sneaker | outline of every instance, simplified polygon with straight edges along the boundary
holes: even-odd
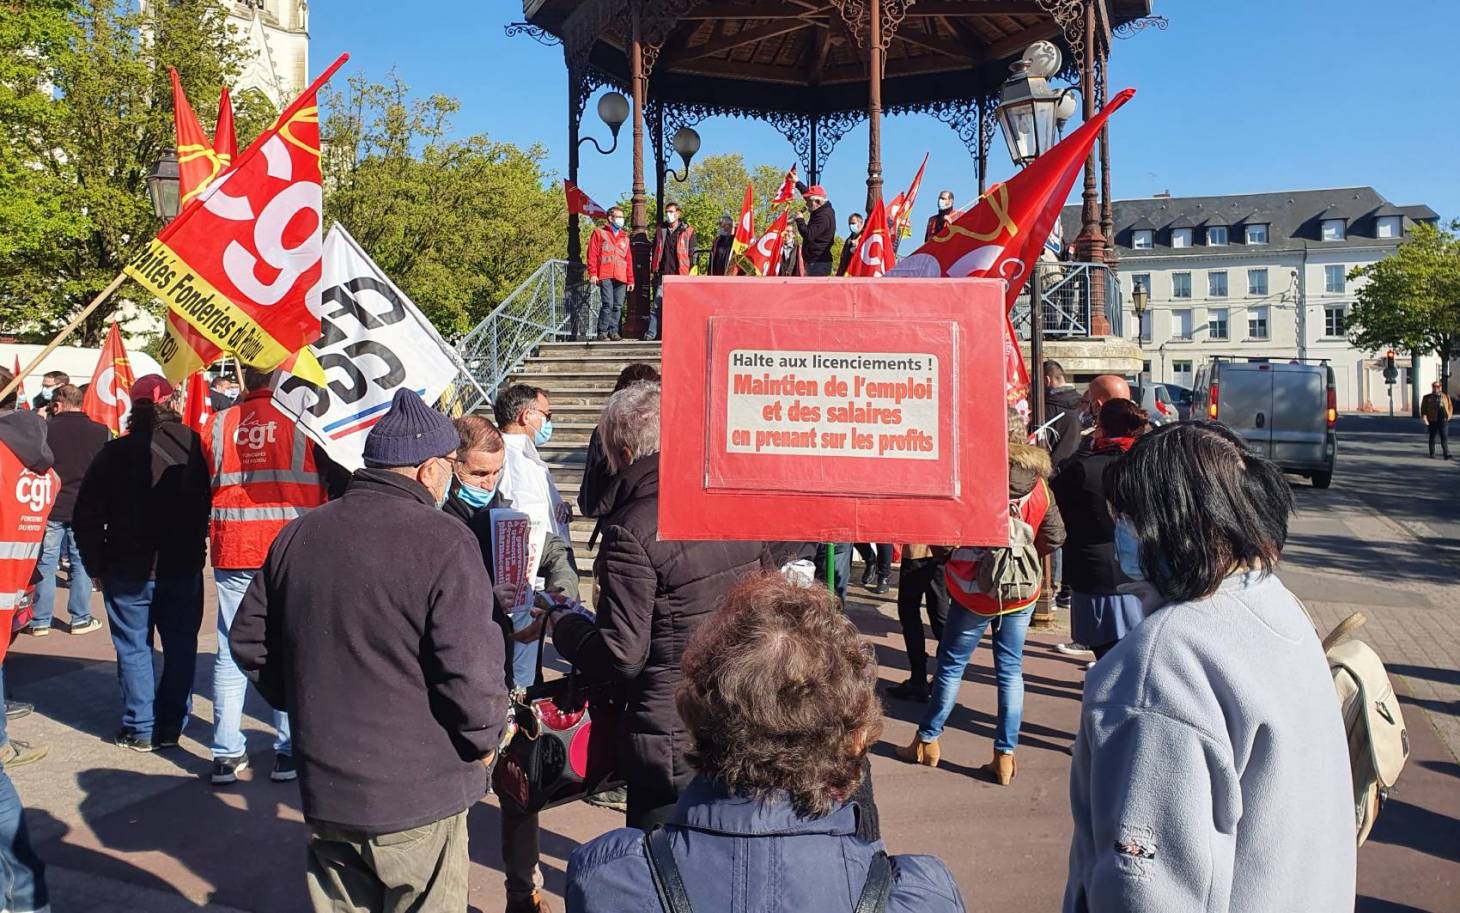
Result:
[[[915,677],[911,677],[906,681],[897,685],[890,686],[886,689],[886,693],[893,698],[921,703],[926,703],[928,699],[928,689],[926,683]]]
[[[1061,643],[1056,645],[1056,650],[1060,653],[1066,655],[1081,655],[1094,652],[1086,645],[1077,643]]]
[[[884,595],[888,593],[890,589],[890,578],[879,576],[874,587],[872,589],[872,593],[880,595]]]
[[[288,782],[297,779],[298,774],[292,754],[278,753],[275,757],[273,769],[270,775],[271,782]]]
[[[150,738],[140,737],[126,728],[118,731],[113,740],[117,746],[139,752],[148,753],[156,751],[157,747]]]
[[[34,711],[34,705],[26,702],[5,700],[5,716],[7,720],[14,720],[28,715]]]
[[[1068,610],[1072,605],[1072,595],[1068,590],[1061,590],[1056,596],[1054,601],[1056,608]]]
[[[249,760],[247,754],[234,757],[215,758],[210,775],[210,780],[213,785],[229,785],[237,782],[237,774],[249,767]]]
[[[40,760],[48,754],[49,748],[45,745],[40,745],[16,739],[11,739],[0,747],[0,766],[7,770]]]
[[[609,340],[612,341],[617,342],[622,340],[622,336],[617,332],[609,333]]]
[[[26,634],[37,637],[42,637],[50,635],[50,626],[39,626],[32,624],[22,629]]]
[[[99,619],[92,617],[85,621],[78,624],[73,623],[68,629],[68,633],[72,635],[80,635],[89,633],[101,629],[103,626]]]
[[[596,337],[596,341],[609,341],[609,334],[604,332],[599,332]]]
[[[589,804],[622,812],[627,812],[627,792],[625,787],[619,787],[597,793],[586,798],[585,801]]]
[[[862,576],[861,585],[865,588],[869,588],[873,585],[876,578],[876,570],[874,565],[866,565]]]

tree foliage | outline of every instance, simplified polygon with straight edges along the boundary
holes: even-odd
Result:
[[[1417,225],[1390,257],[1352,270],[1348,277],[1369,280],[1356,293],[1357,300],[1346,321],[1349,338],[1356,346],[1371,352],[1390,347],[1421,355],[1437,354],[1447,366],[1452,356],[1460,352],[1460,239],[1456,233],[1460,228],[1460,221],[1446,229],[1424,224]]]
[[[413,100],[406,84],[393,73],[384,84],[353,76],[340,90],[325,93],[323,133],[326,222],[338,220],[447,336],[468,330],[546,259],[561,256],[566,244],[566,202],[544,166],[547,150],[538,144],[525,149],[480,135],[451,139],[451,119],[460,105],[442,94]]]
[[[227,23],[225,5],[212,0],[180,0],[148,4],[145,13],[129,0],[29,0],[5,5],[0,21],[0,216],[0,327],[46,339],[114,278],[134,251],[159,229],[144,187],[149,168],[174,142],[169,66],[177,69],[202,122],[211,125],[221,87],[238,77],[247,51]],[[240,143],[249,141],[275,114],[261,93],[245,93],[234,99]],[[96,345],[111,314],[98,312],[81,327],[81,341]]]

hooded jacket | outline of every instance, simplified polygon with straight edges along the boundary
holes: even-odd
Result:
[[[35,413],[30,411],[5,410],[0,412],[0,442],[14,454],[29,471],[43,474],[54,466],[54,455],[48,441],[46,421]]]
[[[1051,474],[1051,462],[1049,454],[1039,447],[1012,441],[1008,446],[1009,472],[1009,500],[1022,498],[1031,492],[1040,479],[1048,479]],[[1035,532],[1035,547],[1038,554],[1042,556],[1050,554],[1065,542],[1066,535],[1065,526],[1057,504],[1051,496],[1049,507],[1041,524]]]
[[[1046,420],[1055,419],[1050,427],[1053,443],[1051,447],[1052,466],[1057,470],[1065,460],[1075,454],[1081,445],[1080,409],[1082,396],[1071,384],[1051,389],[1045,395],[1045,410]]]
[[[671,803],[695,774],[686,759],[691,742],[674,706],[674,692],[680,681],[680,657],[690,635],[714,608],[722,594],[740,578],[762,567],[763,544],[754,542],[665,541],[658,538],[659,454],[643,457],[615,475],[604,497],[603,537],[595,565],[595,576],[601,585],[596,620],[574,614],[559,616],[552,638],[559,653],[587,675],[623,682],[624,713],[621,719],[620,770],[629,782],[631,800],[648,808]]]

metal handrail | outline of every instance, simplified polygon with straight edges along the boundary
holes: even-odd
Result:
[[[1037,263],[1041,284],[1043,330],[1046,338],[1078,338],[1091,336],[1091,305],[1098,287],[1102,293],[1103,309],[1113,337],[1122,336],[1122,294],[1115,273],[1106,264],[1064,261]],[[1014,305],[1012,316],[1017,336],[1026,341],[1030,334],[1030,287],[1027,283]]]
[[[553,259],[545,262],[515,289],[475,327],[457,343],[457,349],[467,370],[476,381],[476,385],[461,383],[455,385],[457,395],[451,406],[453,412],[466,413],[486,404],[474,386],[478,385],[492,396],[541,343],[563,332],[570,316],[565,301],[567,260]]]

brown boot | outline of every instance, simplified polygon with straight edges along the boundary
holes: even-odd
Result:
[[[995,751],[993,761],[980,769],[1000,785],[1008,785],[1016,775],[1017,765],[1012,752],[1001,752]]]
[[[940,750],[937,740],[929,741],[924,741],[916,736],[909,746],[895,748],[895,753],[897,757],[907,762],[936,768],[940,759]]]
[[[530,895],[508,899],[505,909],[506,913],[552,913],[551,908],[542,898],[541,893],[535,891]]]

